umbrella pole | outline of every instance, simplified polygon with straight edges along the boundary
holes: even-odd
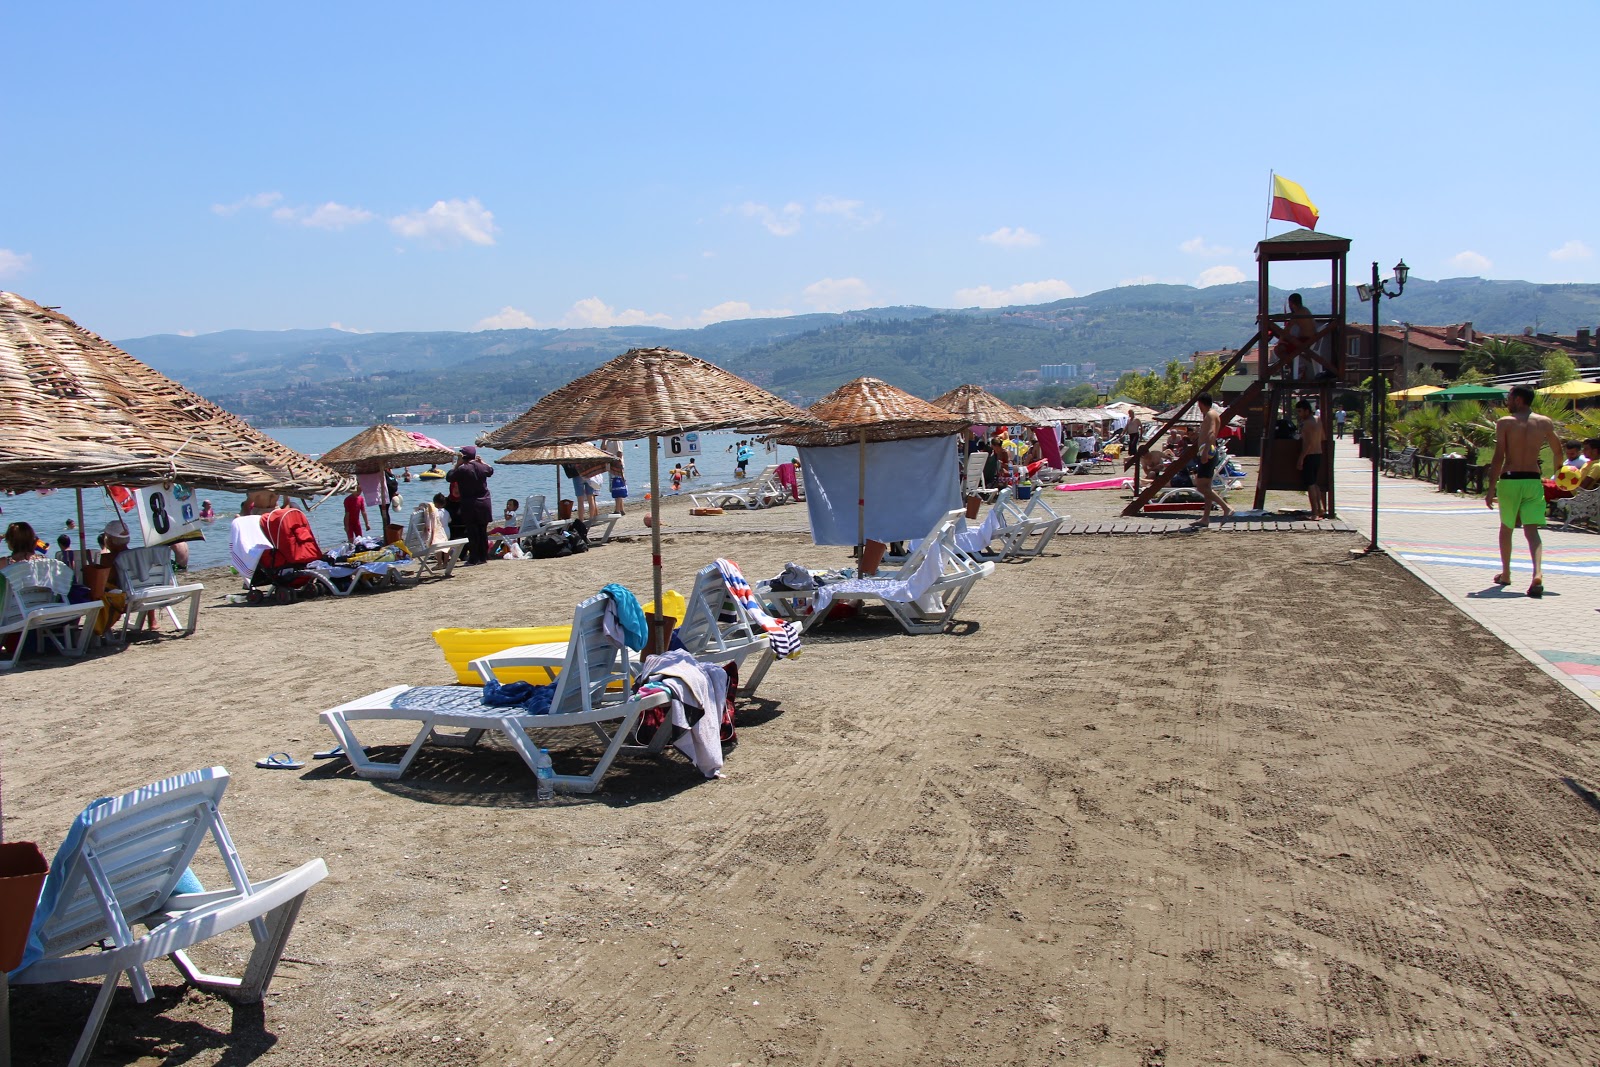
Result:
[[[866,458],[866,429],[862,428],[859,432],[858,461],[858,553],[864,553],[866,541],[865,534],[865,484],[867,463]]]
[[[83,578],[83,566],[86,559],[86,538],[84,505],[82,488],[75,489],[77,515],[79,550],[74,559],[74,570],[75,580],[78,584],[82,584]]]
[[[655,608],[654,615],[648,620],[649,642],[645,651],[646,655],[665,651],[670,641],[670,623],[664,609],[664,600],[660,538],[661,523],[660,516],[660,481],[658,435],[650,434],[648,441],[650,456],[650,509],[652,584]]]

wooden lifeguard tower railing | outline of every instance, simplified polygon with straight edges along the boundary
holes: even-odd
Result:
[[[1270,265],[1281,262],[1328,261],[1330,272],[1330,295],[1327,313],[1312,313],[1317,332],[1311,348],[1338,371],[1326,376],[1322,365],[1296,352],[1281,354],[1271,331],[1259,330],[1224,362],[1216,374],[1194,393],[1210,392],[1221,409],[1222,426],[1243,415],[1246,435],[1260,439],[1260,462],[1253,506],[1261,510],[1268,490],[1303,491],[1297,468],[1299,442],[1274,435],[1279,419],[1293,419],[1293,408],[1300,398],[1312,398],[1323,426],[1324,454],[1319,480],[1326,493],[1330,515],[1336,507],[1332,482],[1335,442],[1332,425],[1331,394],[1345,376],[1346,260],[1351,241],[1347,239],[1302,228],[1258,242],[1258,314],[1283,327],[1291,316],[1270,309]],[[1122,513],[1129,516],[1145,514],[1145,507],[1196,457],[1197,443],[1189,443],[1147,483],[1141,485],[1139,461],[1152,444],[1185,418],[1196,402],[1192,398],[1159,423],[1159,431],[1134,451],[1135,496]],[[1242,392],[1224,405],[1218,391],[1224,380],[1237,371],[1252,348],[1257,351],[1257,373]]]

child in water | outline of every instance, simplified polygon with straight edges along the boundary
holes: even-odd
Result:
[[[685,473],[681,462],[676,464],[671,472],[672,490],[675,493],[680,492]]]

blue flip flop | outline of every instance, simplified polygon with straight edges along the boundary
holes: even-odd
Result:
[[[304,763],[295,759],[286,752],[274,752],[257,761],[256,767],[266,769],[300,769],[304,767]]]

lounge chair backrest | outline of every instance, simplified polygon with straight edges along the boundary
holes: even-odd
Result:
[[[4,582],[4,603],[0,613],[0,625],[20,624],[28,611],[43,606],[61,604],[72,584],[72,569],[60,560],[40,558],[11,564],[0,570],[0,577]]]
[[[630,677],[630,650],[615,644],[605,632],[604,619],[609,596],[598,594],[581,602],[575,609],[567,651],[550,706],[550,714],[580,713],[591,709],[595,701],[613,683],[622,683],[626,690]]]
[[[539,533],[546,522],[548,518],[545,507],[546,497],[542,494],[532,494],[525,499],[520,520],[519,534]]]
[[[28,956],[50,957],[71,952],[107,937],[119,946],[132,942],[131,926],[160,909],[174,891],[208,832],[213,836],[237,889],[248,896],[252,888],[217,809],[229,778],[226,770],[218,766],[174,776],[111,799],[95,801],[79,816],[51,867],[29,940]]]
[[[127,548],[116,556],[115,564],[121,587],[127,594],[176,585],[173,551],[165,546]]]
[[[680,642],[693,655],[712,653],[757,639],[761,635],[738,602],[729,595],[726,583],[714,562],[700,571],[686,603],[685,615],[677,631]],[[723,615],[732,616],[726,622]]]

